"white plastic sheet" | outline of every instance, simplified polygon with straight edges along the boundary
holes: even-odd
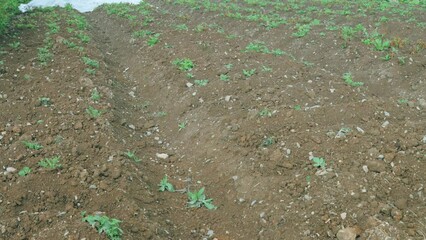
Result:
[[[116,3],[122,3],[139,4],[142,0],[34,0],[26,4],[21,4],[19,7],[20,11],[25,12],[37,7],[47,7],[58,6],[63,7],[68,3],[72,5],[74,9],[80,12],[91,12],[97,7],[103,4]]]

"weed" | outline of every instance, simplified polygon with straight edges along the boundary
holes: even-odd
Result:
[[[404,104],[408,103],[408,99],[398,99],[397,102],[399,104]]]
[[[141,159],[137,157],[134,151],[133,152],[129,151],[128,151],[124,153],[125,156],[131,160],[135,161],[136,162],[140,162],[141,160]]]
[[[50,51],[47,46],[40,48],[36,48],[38,49],[38,53],[37,58],[41,65],[43,66],[47,65],[48,62],[52,60],[53,56],[53,55]]]
[[[207,209],[212,210],[216,209],[217,207],[212,204],[213,199],[207,199],[204,193],[205,189],[204,187],[197,191],[194,192],[188,191],[188,207],[194,207],[199,208],[203,206],[204,205]]]
[[[309,32],[311,28],[312,27],[308,24],[304,24],[302,25],[298,25],[297,28],[297,32],[293,33],[292,35],[299,38],[306,36]]]
[[[85,65],[95,68],[99,68],[99,62],[95,60],[91,59],[87,57],[82,57],[82,60]]]
[[[56,22],[49,22],[51,23],[47,23],[47,25],[49,29],[49,33],[51,34],[55,34],[59,32],[60,28],[57,24]]]
[[[208,30],[208,25],[206,23],[203,23],[199,24],[193,29],[197,32],[202,32],[206,30],[207,28]]]
[[[190,72],[189,71],[186,75],[188,79],[193,79],[195,77],[193,73]]]
[[[324,169],[326,166],[326,161],[322,158],[317,157],[313,157],[311,160],[313,161],[313,166],[318,168],[319,167]]]
[[[375,50],[379,51],[383,51],[389,48],[390,48],[390,41],[388,40],[384,40],[381,38],[377,38],[373,40],[372,43],[375,48]]]
[[[270,52],[271,53],[275,56],[280,56],[285,54],[285,52],[280,49],[275,49]]]
[[[272,117],[273,114],[272,111],[271,111],[267,108],[262,109],[259,113],[259,116],[262,117]]]
[[[98,110],[91,106],[90,106],[86,109],[86,113],[88,113],[91,118],[95,119],[99,117],[100,115],[101,117],[102,112],[99,110]]]
[[[271,72],[273,69],[270,67],[263,65],[262,67],[262,71],[265,72]]]
[[[225,82],[229,81],[230,78],[229,77],[227,74],[220,74],[219,78],[221,81],[225,81]]]
[[[88,26],[88,24],[85,18],[85,17],[82,16],[77,14],[73,14],[71,19],[66,22],[70,25],[73,25],[77,27],[77,29],[82,30],[86,30]]]
[[[100,100],[101,98],[101,96],[98,90],[96,89],[97,88],[93,89],[91,93],[91,98],[90,96],[91,100],[92,100],[96,102]]]
[[[231,70],[233,68],[233,64],[229,63],[230,64],[225,64],[225,67],[229,70]]]
[[[18,173],[19,176],[24,176],[28,175],[31,171],[31,168],[30,168],[26,166],[25,167],[21,169]]]
[[[247,45],[244,51],[245,52],[259,52],[268,53],[269,51],[267,47],[265,46],[264,42],[256,41],[258,42],[252,42]]]
[[[194,83],[199,86],[206,86],[208,84],[209,80],[203,79],[205,80],[194,80]]]
[[[274,137],[268,137],[264,139],[261,144],[262,147],[268,147],[276,143],[276,141]]]
[[[186,120],[185,122],[182,122],[178,124],[179,130],[177,131],[180,131],[186,128],[187,124]]]
[[[137,38],[141,38],[149,35],[153,35],[154,33],[148,30],[139,30],[141,31],[136,31],[132,33],[132,36]]]
[[[38,163],[39,166],[46,168],[52,169],[61,168],[61,164],[59,164],[60,157],[58,156],[56,156],[52,158],[45,158]]]
[[[79,40],[83,43],[87,43],[86,44],[90,42],[91,38],[87,35],[83,33],[79,32],[81,33],[79,33],[76,35],[78,39],[81,39]]]
[[[62,40],[62,43],[69,48],[76,48],[77,46],[76,44],[66,39]]]
[[[389,54],[387,54],[383,57],[381,57],[382,60],[387,61],[391,60],[391,55]]]
[[[173,64],[177,66],[179,70],[184,71],[189,71],[193,69],[194,65],[194,64],[191,59],[187,58],[181,59],[177,58],[177,59],[173,61]]]
[[[34,142],[25,141],[21,142],[29,149],[35,150],[39,150],[43,148],[43,146],[38,143]]]
[[[48,107],[49,106],[52,104],[51,99],[46,97],[42,97],[40,98],[39,99],[39,104],[42,106]]]
[[[398,63],[401,65],[405,65],[406,61],[406,59],[405,61],[406,57],[401,57],[403,56],[399,57],[398,58]]]
[[[147,42],[147,43],[149,46],[153,46],[159,42],[159,38],[160,34],[158,33],[156,34],[155,34],[148,39]]]
[[[294,110],[298,111],[302,110],[301,106],[299,105],[295,105],[294,108]]]
[[[166,191],[166,190],[170,192],[174,192],[175,190],[172,184],[168,182],[168,180],[167,175],[165,175],[158,186],[159,186],[159,191],[162,192]]]
[[[356,87],[362,86],[365,84],[362,82],[357,82],[353,81],[352,76],[353,75],[349,72],[345,73],[344,73],[342,77],[345,83],[349,85],[349,86]]]
[[[175,29],[177,30],[184,31],[188,31],[188,28],[186,24],[178,24],[180,25],[175,25]]]
[[[9,44],[9,45],[11,48],[15,49],[15,50],[19,48],[21,44],[19,41],[16,41]]]
[[[86,67],[85,72],[91,75],[95,75],[96,74],[96,70],[95,69],[87,68]]]
[[[123,232],[119,225],[121,221],[117,219],[107,217],[107,216],[94,215],[90,215],[86,216],[85,217],[86,213],[85,211],[81,214],[83,218],[82,220],[83,222],[87,222],[98,231],[99,235],[100,234],[104,232],[109,239],[112,240],[120,240]]]
[[[29,74],[25,74],[23,78],[24,78],[24,80],[28,81],[32,78],[31,77]]]
[[[243,71],[243,75],[247,78],[250,77],[255,74],[256,70],[257,69],[252,69],[248,70],[244,69],[241,71]]]

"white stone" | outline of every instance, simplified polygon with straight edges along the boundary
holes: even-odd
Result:
[[[166,159],[170,156],[168,154],[162,153],[156,153],[156,156],[161,159]]]

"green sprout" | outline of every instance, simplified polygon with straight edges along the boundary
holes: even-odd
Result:
[[[47,107],[51,105],[52,103],[50,99],[50,98],[45,97],[41,97],[40,99],[39,97],[39,102],[41,106],[43,106]]]
[[[229,81],[230,78],[229,77],[227,74],[221,74],[219,77],[219,78],[221,81],[225,81],[225,82]]]
[[[173,64],[178,67],[179,70],[184,71],[189,71],[193,69],[194,65],[194,64],[191,59],[187,58],[181,59],[177,58],[177,59],[173,61]]]
[[[159,38],[160,34],[158,33],[156,34],[155,34],[148,39],[147,42],[147,43],[149,46],[153,46],[159,42]]]
[[[98,110],[91,106],[90,106],[86,109],[86,113],[88,113],[90,117],[94,119],[99,117],[102,113],[100,110]]]
[[[31,171],[31,168],[30,168],[26,166],[18,172],[19,177],[20,176],[24,176],[28,175]]]
[[[199,86],[206,86],[208,84],[209,80],[205,80],[207,79],[203,80],[195,80],[194,83]]]
[[[167,175],[165,175],[158,186],[159,186],[159,191],[162,192],[166,191],[166,190],[170,192],[174,192],[175,190],[172,184],[168,182],[168,180]]]
[[[319,168],[319,167],[324,169],[326,167],[326,163],[324,159],[319,157],[314,157],[311,159],[313,162],[313,166]]]
[[[92,90],[91,95],[91,100],[95,101],[96,102],[100,100],[101,98],[101,96],[97,89],[96,88]]]
[[[91,59],[87,57],[82,57],[82,59],[83,63],[87,65],[88,66],[95,68],[99,68],[99,62],[95,60]]]
[[[61,168],[61,164],[59,164],[60,157],[58,156],[56,156],[52,158],[45,158],[38,163],[39,166],[46,168],[52,169]]]
[[[35,150],[39,150],[43,148],[43,146],[38,143],[35,142],[23,141],[23,144],[29,149]]]
[[[212,204],[213,199],[207,199],[204,193],[205,188],[203,186],[198,192],[196,191],[194,192],[188,191],[188,207],[194,207],[199,208],[203,206],[204,205],[207,209],[212,210],[216,209],[217,207]]]
[[[130,159],[136,162],[140,162],[142,160],[136,156],[135,152],[128,151],[124,153],[125,156]]]
[[[185,122],[182,122],[178,124],[179,130],[180,131],[186,128],[187,124],[186,120]]]
[[[356,87],[362,86],[365,84],[362,82],[357,82],[353,81],[352,76],[353,75],[349,72],[345,73],[344,73],[342,77],[345,83],[349,85],[349,86]]]
[[[262,117],[272,117],[273,114],[272,111],[267,108],[262,109],[259,113],[259,116]]]
[[[276,143],[276,141],[274,137],[268,137],[264,139],[261,144],[262,147],[268,147]]]
[[[301,106],[300,105],[296,105],[292,108],[294,108],[294,110],[298,111],[302,110]]]
[[[117,219],[107,217],[107,216],[94,215],[90,215],[86,216],[85,217],[86,213],[85,211],[81,214],[83,218],[82,220],[83,222],[87,222],[98,231],[99,235],[100,234],[104,232],[109,239],[112,240],[120,240],[123,232],[119,225],[121,221]]]
[[[250,77],[255,74],[256,70],[257,69],[251,69],[249,70],[243,69],[243,75],[248,78],[249,77]]]

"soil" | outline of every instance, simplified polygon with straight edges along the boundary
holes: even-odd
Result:
[[[146,9],[150,15],[139,15],[133,20],[127,14],[113,14],[104,6],[87,15],[64,9],[26,13],[16,17],[8,33],[0,37],[2,49],[0,72],[0,163],[4,168],[0,178],[0,239],[109,239],[82,220],[82,212],[119,219],[124,239],[345,239],[341,236],[353,234],[359,239],[426,239],[425,181],[426,161],[426,55],[425,28],[415,24],[426,21],[423,9],[412,12],[417,22],[372,9],[364,16],[355,14],[334,16],[312,13],[311,17],[325,23],[332,20],[340,26],[362,24],[371,32],[381,16],[389,17],[377,29],[399,47],[398,54],[388,61],[381,59],[385,54],[363,43],[359,34],[346,43],[339,31],[327,31],[324,26],[313,26],[307,36],[293,37],[297,20],[302,22],[299,10],[290,8],[285,14],[288,24],[269,29],[253,21],[232,18],[223,12],[159,1],[148,1],[142,8],[130,7],[131,15]],[[202,187],[217,209],[189,208],[187,191],[197,191]],[[68,21],[76,15],[85,17],[90,26],[81,32],[90,36],[90,42],[83,44],[69,28],[77,28]],[[285,55],[246,51],[246,45],[261,41],[270,49],[283,49]],[[131,34],[141,29],[159,33],[159,42],[150,47],[145,39]],[[50,38],[53,60],[41,65],[37,54],[46,43]],[[181,71],[172,63],[177,59],[192,59],[195,66],[190,72]],[[50,169],[39,166],[40,160],[59,156],[61,167]],[[165,174],[178,192],[159,192],[158,185]],[[100,62],[95,74],[90,74],[82,60],[85,55]],[[350,87],[341,78],[347,72],[364,86]],[[40,143],[44,148],[37,150],[26,148],[24,141]],[[60,30],[49,35],[49,21],[57,21]],[[102,111],[97,119],[86,113],[89,106]],[[83,47],[79,50],[65,45],[67,39]],[[17,173],[26,166],[33,170],[22,177]],[[312,163],[322,157],[327,165],[318,167]],[[140,161],[134,161],[125,155],[133,151]],[[96,88],[102,99],[95,100],[92,95]],[[257,69],[249,78],[242,71]],[[206,86],[199,85],[195,80],[209,80]],[[186,24],[187,30],[176,29],[178,24]],[[274,8],[261,7],[265,13]],[[34,24],[24,29],[22,23]],[[19,40],[19,48],[11,46]],[[311,6],[324,7],[319,2]],[[50,98],[46,104],[40,98]]]

